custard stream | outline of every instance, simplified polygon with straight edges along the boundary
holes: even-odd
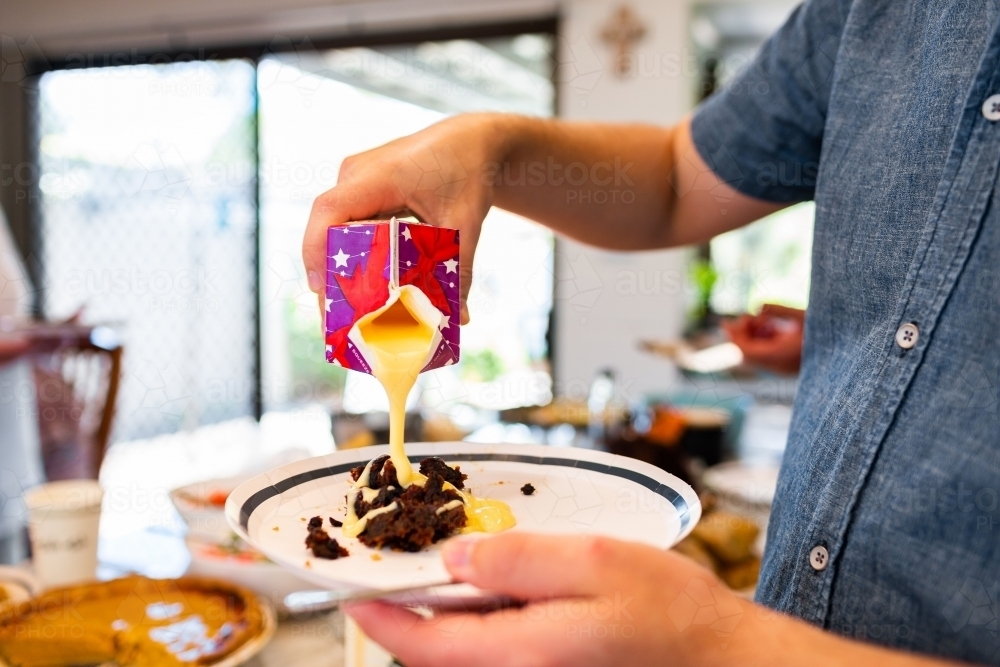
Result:
[[[399,482],[404,489],[413,483],[422,485],[427,480],[422,474],[414,470],[405,452],[404,439],[406,400],[435,343],[435,332],[433,328],[417,319],[408,303],[413,297],[407,289],[398,291],[398,298],[386,309],[366,321],[359,322],[359,331],[374,359],[369,359],[374,377],[379,380],[388,395],[390,420],[390,458],[394,465]],[[456,489],[446,482],[445,488],[452,488],[461,496],[468,522],[462,532],[480,532],[495,533],[514,526],[516,522],[508,505],[500,501],[476,498],[469,492]],[[351,489],[356,492],[349,502],[342,532],[349,537],[355,537],[364,531],[369,518],[396,510],[397,503],[370,512],[360,519],[355,515],[354,506],[358,494],[370,501],[378,493],[367,488],[369,476],[367,467]]]

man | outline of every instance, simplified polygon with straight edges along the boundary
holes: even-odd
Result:
[[[549,538],[512,534],[446,546],[443,556],[454,577],[529,601],[524,608],[485,615],[451,615],[428,620],[375,602],[350,609],[365,630],[408,665],[611,664],[937,664],[946,659],[998,664],[997,593],[1000,570],[1000,437],[995,400],[1000,359],[1000,208],[993,201],[1000,155],[1000,9],[995,2],[947,0],[809,0],[774,35],[745,73],[688,119],[671,128],[574,124],[500,116],[460,116],[344,162],[338,186],[316,200],[303,246],[312,288],[322,288],[325,227],[405,207],[429,221],[463,230],[463,266],[469,269],[482,218],[492,204],[530,217],[582,242],[623,251],[698,243],[797,201],[816,199],[812,290],[793,422],[772,515],[756,605],[728,598],[711,576],[680,556],[609,540]],[[479,177],[500,165],[547,164],[549,158],[564,165],[630,165],[634,201],[576,204],[557,180],[513,185]],[[608,187],[608,170],[591,169],[588,188]]]

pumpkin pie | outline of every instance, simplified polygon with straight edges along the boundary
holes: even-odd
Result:
[[[124,667],[164,667],[209,665],[228,655],[263,632],[264,616],[260,604],[251,592],[223,581],[190,577],[162,580],[134,576],[111,581],[53,589],[29,601],[0,607],[0,656],[13,667],[64,667],[114,662]]]

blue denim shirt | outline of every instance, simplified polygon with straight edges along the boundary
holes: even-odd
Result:
[[[779,203],[815,199],[816,211],[812,277],[801,379],[771,522],[757,601],[849,637],[932,654],[995,664],[1000,662],[997,628],[1000,563],[1000,427],[997,409],[1000,341],[1000,201],[996,197],[1000,141],[1000,105],[1000,83],[1000,2],[989,0],[810,0],[797,10],[741,76],[702,106],[691,123],[696,147],[713,170],[742,193]]]

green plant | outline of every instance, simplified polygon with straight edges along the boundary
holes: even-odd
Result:
[[[689,277],[695,292],[695,299],[689,317],[694,328],[700,328],[705,322],[711,311],[711,298],[713,289],[718,279],[719,275],[710,260],[700,257],[691,261],[689,268]]]
[[[466,380],[480,382],[491,382],[503,374],[505,370],[503,360],[492,350],[486,349],[479,351],[463,351],[461,361],[461,377]]]

